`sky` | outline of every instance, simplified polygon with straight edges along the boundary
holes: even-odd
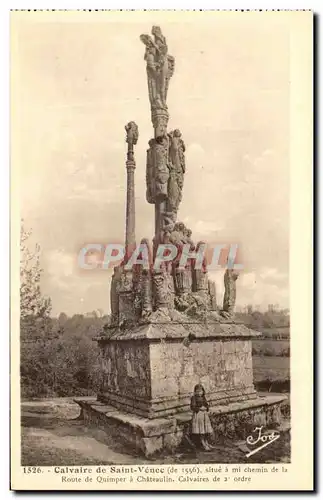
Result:
[[[175,57],[175,72],[170,82],[167,100],[170,116],[168,129],[180,128],[186,147],[186,171],[181,205],[178,218],[192,229],[194,240],[239,245],[244,268],[237,282],[237,305],[254,304],[266,309],[269,303],[289,308],[289,106],[290,90],[288,25],[276,17],[217,18],[202,23],[198,16],[160,21],[158,13],[124,22],[122,15],[111,23],[107,12],[100,22],[51,18],[41,21],[34,16],[21,18],[12,28],[14,75],[12,81],[12,97],[15,108],[11,149],[15,151],[13,167],[19,176],[20,191],[13,195],[18,197],[25,226],[34,230],[30,244],[39,243],[43,270],[42,291],[52,299],[54,316],[63,311],[69,315],[101,309],[108,314],[111,272],[107,270],[79,270],[77,254],[84,244],[123,242],[125,226],[126,147],[124,125],[132,119],[139,125],[139,139],[135,150],[136,228],[137,240],[153,237],[153,207],[145,200],[146,150],[154,131],[151,123],[143,45],[139,39],[140,33],[149,33],[153,24],[160,24],[168,43],[169,53]],[[216,281],[218,302],[223,303],[223,272],[221,268],[209,276]]]

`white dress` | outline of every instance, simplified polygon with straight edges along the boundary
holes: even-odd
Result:
[[[194,412],[193,414],[192,421],[192,434],[212,434],[213,432],[212,426],[209,417],[208,413],[206,409],[204,410],[200,409],[198,412]]]

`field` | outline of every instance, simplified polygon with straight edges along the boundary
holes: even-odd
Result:
[[[274,332],[269,329],[262,332],[265,338],[258,340],[252,342],[254,382],[257,390],[284,392],[290,392],[290,352],[289,329],[284,329],[278,332],[276,328]]]
[[[277,327],[273,328],[261,328],[261,330],[260,330],[263,334],[264,338],[272,339],[289,340],[290,338],[290,327]]]
[[[290,342],[287,340],[281,340],[265,339],[263,340],[256,340],[252,342],[252,349],[253,355],[268,356],[284,356],[289,357]]]
[[[254,378],[255,382],[259,382],[263,380],[275,381],[276,380],[282,380],[280,381],[288,380],[290,376],[289,370],[290,366],[290,359],[287,357],[283,357],[275,356],[271,357],[263,356],[253,356],[253,362]]]

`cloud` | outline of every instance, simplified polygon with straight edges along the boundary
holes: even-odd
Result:
[[[288,279],[288,274],[286,273],[279,272],[277,269],[273,268],[268,268],[266,267],[262,269],[261,270],[259,274],[260,278],[264,280],[283,281]]]
[[[46,272],[53,286],[63,289],[68,290],[70,286],[71,282],[71,277],[75,276],[76,266],[76,259],[74,254],[67,253],[63,250],[51,250],[47,255],[47,261]]]

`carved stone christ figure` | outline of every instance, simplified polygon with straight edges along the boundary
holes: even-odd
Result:
[[[140,39],[146,47],[144,59],[145,57],[147,72],[149,96],[152,109],[163,109],[167,108],[166,101],[169,80],[173,74],[174,70],[174,58],[168,54],[168,49],[165,37],[162,34],[160,27],[153,25],[152,32],[154,39],[150,36],[145,34],[140,35]]]

